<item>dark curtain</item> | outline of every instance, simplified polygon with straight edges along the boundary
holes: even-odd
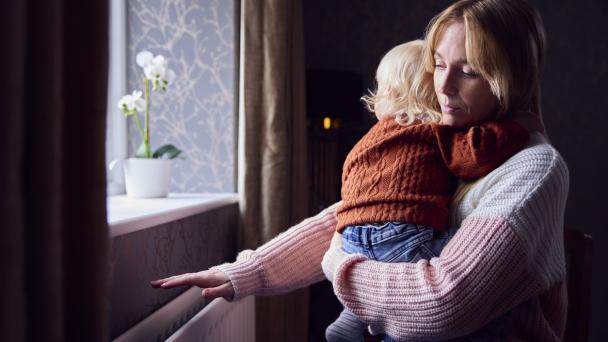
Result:
[[[305,74],[302,5],[301,0],[242,0],[241,61],[239,125],[239,181],[240,205],[243,221],[242,247],[254,248],[276,236],[285,229],[306,217],[308,210],[305,87]],[[258,341],[307,341],[308,317],[308,288],[283,295],[256,298],[256,337]]]
[[[3,221],[0,242],[0,259],[3,276],[3,287],[0,293],[1,311],[0,335],[7,341],[104,341],[108,339],[107,327],[108,237],[106,214],[104,151],[108,56],[108,1],[49,0],[45,1],[2,1],[0,8],[0,39],[2,43],[0,94],[2,113],[0,120],[0,146],[2,150],[0,216]]]

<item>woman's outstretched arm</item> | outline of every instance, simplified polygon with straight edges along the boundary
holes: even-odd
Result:
[[[370,326],[373,332],[386,333],[397,339],[445,339],[466,335],[479,329],[491,320],[517,307],[513,329],[513,334],[526,334],[524,340],[558,341],[563,333],[565,314],[564,288],[565,268],[563,245],[563,216],[568,187],[568,170],[562,158],[546,143],[522,151],[475,185],[463,201],[470,209],[459,230],[438,258],[411,263],[384,263],[367,260],[362,256],[344,254],[339,247],[332,247],[322,262],[328,278],[333,278],[335,293],[343,304]]]
[[[321,260],[328,247],[333,234],[336,228],[336,217],[335,212],[339,202],[317,214],[301,222],[287,230],[255,250],[245,250],[238,254],[237,261],[216,266],[204,271],[179,275],[151,282],[152,286],[160,288],[171,288],[177,286],[198,286],[203,288],[203,296],[208,299],[219,297],[224,297],[230,300],[237,300],[248,295],[269,295],[283,293],[312,284],[325,278],[321,268]]]

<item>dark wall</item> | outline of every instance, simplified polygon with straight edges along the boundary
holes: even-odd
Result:
[[[602,0],[566,1],[532,0],[543,16],[549,39],[548,55],[543,81],[543,109],[546,126],[553,144],[561,153],[567,162],[570,170],[570,191],[566,214],[566,224],[593,235],[595,246],[594,250],[591,341],[598,341],[608,334],[608,326],[601,321],[603,309],[608,303],[605,290],[608,286],[608,275],[603,272],[603,262],[608,261],[608,223],[603,195],[608,194],[608,155],[607,151],[608,100],[608,41],[605,23],[608,12],[608,4]],[[397,44],[421,37],[428,21],[452,1],[415,1],[385,0],[380,2],[364,0],[305,0],[304,5],[306,55],[307,68],[351,71],[360,74],[364,81],[364,88],[372,87],[376,66],[384,53]]]
[[[385,0],[380,2],[361,0],[333,0],[329,1],[313,0],[305,0],[304,5],[306,63],[308,69],[331,69],[352,71],[361,74],[366,88],[372,87],[376,68],[383,55],[391,48],[398,44],[422,37],[426,25],[432,17],[452,2],[448,1],[415,1]]]
[[[111,337],[116,338],[188,289],[183,287],[169,290],[159,290],[148,286],[151,279],[159,279],[170,274],[178,274],[195,270],[202,270],[234,259],[236,253],[238,204],[233,204],[178,220],[112,238],[111,243],[110,323]],[[168,323],[163,329],[165,338],[172,334],[197,312],[193,311],[180,314],[180,321]],[[220,230],[215,227],[226,227]]]
[[[605,216],[607,201],[603,198],[608,192],[608,138],[607,134],[608,120],[608,48],[605,23],[608,12],[608,5],[604,0],[588,1],[566,1],[557,6],[552,1],[535,1],[544,19],[549,38],[548,56],[543,81],[543,112],[550,138],[567,162],[570,170],[570,188],[566,214],[566,224],[593,235],[594,245],[591,324],[590,341],[602,341],[608,334],[608,326],[603,321],[604,309],[608,303],[606,292],[608,285],[608,275],[603,271],[608,260],[608,221]]]

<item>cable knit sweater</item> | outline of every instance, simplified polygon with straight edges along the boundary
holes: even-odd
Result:
[[[398,339],[447,339],[471,333],[502,313],[513,310],[513,326],[511,340],[528,341],[560,341],[564,331],[567,305],[563,240],[563,219],[568,187],[568,171],[564,159],[536,133],[525,148],[472,186],[452,212],[452,222],[461,227],[439,257],[414,263],[384,263],[368,260],[359,255],[347,255],[334,246],[325,254],[335,230],[337,204],[291,228],[254,251],[246,250],[239,254],[236,262],[215,267],[228,275],[235,289],[234,300],[253,294],[269,295],[283,293],[324,279],[323,268],[333,282],[335,293],[341,302],[369,325],[374,333],[385,332]]]
[[[457,178],[471,179],[484,176],[524,146],[529,139],[529,132],[513,120],[491,121],[464,129],[460,129],[445,125],[431,124],[399,125],[393,117],[379,120],[360,141],[355,145],[346,158],[343,169],[341,197],[343,202],[337,211],[338,222],[337,231],[341,232],[346,226],[366,223],[396,221],[422,225],[444,231],[448,226],[449,203],[455,189]]]

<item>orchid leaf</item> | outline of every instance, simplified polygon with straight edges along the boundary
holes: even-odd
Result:
[[[179,156],[182,152],[182,151],[175,147],[175,146],[171,144],[167,144],[160,147],[154,152],[153,157],[153,158],[162,159],[173,159]]]

